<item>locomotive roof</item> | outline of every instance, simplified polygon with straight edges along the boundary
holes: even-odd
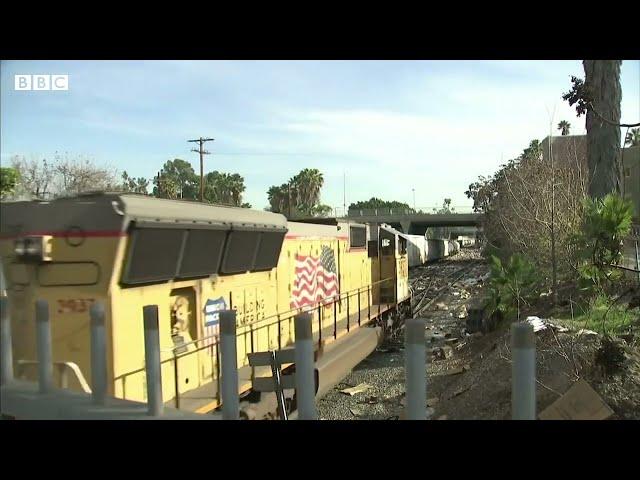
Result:
[[[102,193],[90,193],[47,201],[38,200],[3,203],[0,228],[3,233],[24,233],[34,231],[58,231],[79,228],[85,230],[125,230],[131,221],[146,223],[156,223],[177,225],[214,225],[231,228],[269,229],[286,230],[287,222],[283,215],[268,212],[237,207],[205,204],[190,201],[162,199],[136,194]]]

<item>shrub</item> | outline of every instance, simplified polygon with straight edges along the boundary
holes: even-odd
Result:
[[[609,194],[602,199],[585,199],[584,216],[582,231],[574,237],[573,241],[576,246],[578,254],[580,281],[581,289],[600,294],[606,286],[616,281],[622,276],[619,270],[612,266],[618,264],[623,254],[623,238],[630,233],[632,222],[632,207],[631,202],[613,194]]]
[[[538,273],[532,262],[525,257],[514,253],[505,264],[495,255],[491,255],[489,287],[489,309],[492,314],[498,312],[504,318],[510,321],[515,318],[519,319],[521,308],[525,306],[530,306],[532,301],[538,296],[538,290],[539,278]]]

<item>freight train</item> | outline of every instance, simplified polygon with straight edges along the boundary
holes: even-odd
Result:
[[[105,305],[109,395],[142,402],[147,400],[144,360],[143,306],[158,305],[163,399],[178,408],[205,414],[220,407],[220,364],[218,311],[235,309],[237,320],[237,345],[241,407],[244,418],[264,418],[274,405],[273,394],[258,393],[253,387],[256,378],[272,376],[269,368],[249,366],[249,353],[293,348],[294,338],[293,317],[304,310],[313,314],[313,336],[316,346],[315,391],[321,396],[378,346],[388,322],[410,315],[410,294],[408,278],[410,239],[389,227],[329,219],[324,224],[288,221],[281,214],[178,200],[159,199],[142,195],[97,192],[49,201],[10,202],[0,205],[0,252],[6,282],[12,333],[14,367],[19,378],[36,380],[35,301],[42,299],[49,303],[54,369],[61,376],[68,366],[67,388],[87,391],[91,381],[89,308],[95,301]],[[290,408],[295,409],[295,391],[286,391]],[[431,246],[427,240],[428,251],[422,253],[427,260]]]
[[[429,239],[425,236],[406,234],[399,231],[383,223],[382,227],[405,239],[407,243],[407,250],[409,267],[413,267],[422,265],[428,262],[454,255],[460,251],[460,245],[458,241],[445,239]]]

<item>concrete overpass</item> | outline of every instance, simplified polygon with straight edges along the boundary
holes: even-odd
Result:
[[[386,223],[400,229],[405,233],[416,234],[423,235],[428,227],[476,227],[480,226],[481,214],[475,213],[427,214],[429,213],[416,213],[412,210],[394,209],[372,209],[370,210],[349,210],[348,215],[346,219],[357,221],[375,223]]]

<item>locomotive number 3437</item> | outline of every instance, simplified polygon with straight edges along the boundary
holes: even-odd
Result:
[[[83,299],[64,299],[58,300],[58,313],[80,313],[87,312],[94,301],[94,298],[87,298]]]

